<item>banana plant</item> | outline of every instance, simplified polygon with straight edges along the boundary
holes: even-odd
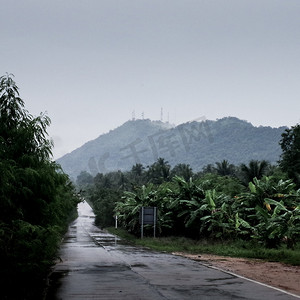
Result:
[[[186,204],[189,211],[185,211],[181,212],[180,216],[184,214],[187,215],[185,226],[188,228],[197,226],[198,231],[202,237],[210,237],[215,238],[224,237],[230,235],[234,230],[233,226],[234,222],[232,217],[230,215],[230,206],[228,203],[229,197],[223,194],[217,193],[216,190],[207,190],[205,193],[205,197],[201,199],[194,199],[189,201],[185,200],[181,201]]]
[[[226,195],[218,193],[214,190],[210,190],[206,192],[207,209],[208,208],[210,213],[200,219],[201,223],[200,231],[203,233],[207,233],[209,237],[216,238],[227,238],[232,236],[235,232],[235,224],[234,217],[232,214],[230,202],[230,197]]]
[[[256,227],[259,233],[259,237],[264,239],[265,244],[270,247],[277,247],[284,241],[286,241],[288,247],[292,249],[298,239],[299,241],[300,223],[300,212],[299,205],[294,207],[290,208],[285,204],[284,200],[278,201],[273,199],[267,198],[265,200],[266,207],[270,207],[266,210],[260,207],[257,207],[257,214],[261,221]]]
[[[164,228],[171,228],[173,223],[170,210],[169,212],[170,198],[170,194],[172,194],[172,189],[171,191],[165,183],[157,187],[152,184],[145,186],[144,184],[141,188],[136,190],[136,192],[124,192],[122,199],[122,201],[117,202],[115,210],[117,216],[120,221],[120,224],[126,228],[133,233],[138,234],[140,228],[139,219],[139,212],[142,207],[157,207],[157,227],[158,233],[162,233]]]
[[[255,234],[252,236],[269,247],[278,247],[286,238],[292,246],[295,241],[299,232],[299,227],[298,223],[299,217],[299,212],[297,208],[299,204],[300,195],[299,191],[295,191],[295,184],[290,180],[282,180],[276,181],[271,177],[265,177],[260,180],[254,178],[253,183],[249,183],[249,192],[242,195],[242,198],[248,209],[255,208],[255,212],[250,214],[247,221],[254,227]]]

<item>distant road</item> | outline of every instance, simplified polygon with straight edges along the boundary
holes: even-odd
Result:
[[[79,216],[75,222],[71,225],[62,245],[59,253],[61,260],[56,266],[51,277],[51,286],[46,300],[70,299],[74,300],[79,299],[84,300],[88,299],[125,300],[160,300],[164,299],[177,300],[211,299],[224,300],[240,299],[267,300],[294,300],[300,298],[283,292],[233,275],[228,273],[201,265],[201,263],[177,256],[152,251],[123,244],[118,238],[103,231],[93,225],[94,215],[89,205],[85,202],[78,205]]]

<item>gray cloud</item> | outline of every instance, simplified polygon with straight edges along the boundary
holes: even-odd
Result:
[[[49,131],[52,136],[60,136],[64,143],[56,143],[55,155],[59,156],[74,149],[89,140],[120,125],[130,118],[133,110],[140,117],[143,111],[146,118],[159,119],[161,106],[172,122],[185,122],[204,114],[209,120],[231,115],[245,119],[256,125],[291,126],[300,121],[299,111],[300,77],[300,2],[296,0],[244,0],[209,0],[169,0],[61,1],[9,1],[1,7],[0,18],[1,37],[0,52],[0,62],[2,73],[9,72],[14,73],[27,107],[34,115],[46,110],[53,122]]]

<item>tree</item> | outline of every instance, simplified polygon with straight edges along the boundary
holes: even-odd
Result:
[[[171,171],[171,177],[178,176],[183,177],[185,181],[187,181],[191,178],[193,177],[193,172],[191,166],[187,164],[177,164]]]
[[[143,173],[145,168],[144,167],[142,164],[138,164],[138,163],[134,165],[133,164],[131,171],[136,177],[138,177],[142,176]]]
[[[43,114],[35,118],[24,109],[24,102],[19,96],[18,88],[12,78],[12,75],[8,75],[0,77],[0,126],[1,148],[0,155],[10,159],[15,159],[21,162],[30,156],[36,155],[36,158],[43,161],[49,159],[51,155],[52,142],[48,139],[47,128],[51,122],[49,117]]]
[[[260,161],[255,160],[251,160],[248,166],[244,164],[241,164],[240,168],[242,173],[243,181],[247,184],[252,181],[253,181],[254,178],[260,179],[266,174],[269,164],[268,162],[264,160]]]
[[[163,158],[158,158],[158,159],[155,163],[150,166],[148,171],[147,174],[148,177],[150,182],[157,184],[161,184],[161,183],[169,180],[170,176],[170,170],[171,168],[168,162]]]
[[[18,88],[11,75],[0,76],[0,209],[0,258],[2,285],[1,295],[6,299],[8,294],[10,299],[36,299],[42,297],[34,294],[39,289],[35,288],[47,274],[52,263],[61,237],[72,214],[74,218],[79,200],[69,179],[62,171],[60,166],[50,160],[52,144],[48,138],[47,129],[51,119],[43,114],[35,118],[25,110],[24,102],[19,96]]]
[[[222,162],[216,162],[216,171],[218,175],[226,176],[227,175],[234,175],[235,173],[235,167],[234,165],[229,163],[227,160],[223,160]]]
[[[212,165],[214,164],[209,164],[205,166],[204,166],[202,170],[202,174],[212,173],[216,173],[216,170],[214,166]]]
[[[83,188],[89,185],[93,184],[94,180],[93,176],[89,173],[86,171],[82,171],[77,177],[76,184],[81,188]]]
[[[135,185],[142,185],[144,182],[145,184],[145,168],[142,164],[136,163],[138,164],[133,165],[131,170],[128,175],[132,184]]]
[[[288,174],[290,178],[294,180],[298,187],[300,186],[300,125],[298,124],[295,126],[291,127],[291,129],[286,129],[284,133],[282,134],[282,138],[279,143],[281,147],[283,152],[280,159],[279,164],[282,169]]]

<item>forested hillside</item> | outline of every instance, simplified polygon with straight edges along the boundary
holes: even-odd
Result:
[[[64,170],[68,174],[75,180],[81,171],[86,171],[94,176],[98,173],[106,173],[117,170],[126,171],[131,169],[132,165],[140,163],[145,166],[153,164],[159,157],[165,158],[173,166],[180,163],[190,164],[194,171],[199,171],[205,166],[225,159],[234,164],[247,163],[251,160],[266,160],[272,163],[276,163],[281,153],[279,142],[286,127],[275,128],[267,127],[255,127],[251,123],[232,117],[228,117],[214,121],[198,121],[190,122],[174,127],[167,123],[163,123],[158,121],[142,120],[129,121],[114,130],[100,136],[96,139],[88,142],[81,147],[64,156],[57,160]]]

